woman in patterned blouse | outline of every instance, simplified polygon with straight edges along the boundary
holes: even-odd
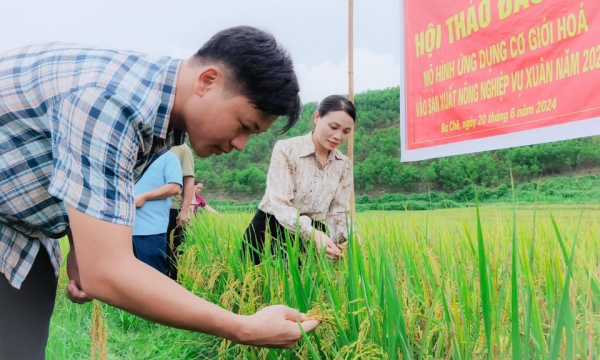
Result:
[[[347,244],[349,219],[347,214],[353,179],[352,162],[336,148],[347,140],[354,126],[356,115],[355,106],[343,96],[332,95],[322,101],[314,115],[315,130],[306,135],[279,141],[275,144],[268,173],[266,190],[257,212],[244,235],[244,254],[249,253],[255,265],[260,263],[267,236],[272,242],[271,249],[279,248],[286,242],[285,231],[290,232],[290,237],[294,240],[294,233],[299,230],[299,237],[305,241],[314,241],[318,252],[325,251],[329,259],[337,260],[341,257],[343,247]],[[299,247],[304,250],[303,241]]]

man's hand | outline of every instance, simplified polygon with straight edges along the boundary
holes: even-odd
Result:
[[[181,208],[179,214],[177,218],[177,227],[185,227],[189,221],[190,211],[191,204],[194,197],[194,176],[185,176],[183,179],[183,186]]]
[[[248,345],[275,348],[292,348],[302,337],[302,333],[297,322],[300,322],[305,332],[313,331],[316,327],[320,325],[320,321],[314,320],[304,321],[305,315],[294,309],[281,305],[274,305],[262,309],[253,315],[246,317],[245,321],[241,327],[238,336],[233,342]]]
[[[177,220],[177,227],[181,227],[184,228],[187,224],[189,220],[189,208],[187,209],[183,209],[182,207],[182,209],[179,213],[176,220]]]
[[[82,304],[91,301],[92,299],[88,297],[82,289],[80,279],[79,271],[77,263],[76,255],[75,251],[71,249],[67,257],[67,273],[70,280],[69,284],[67,286],[67,297],[73,302],[78,304]]]
[[[136,208],[140,208],[144,206],[147,200],[144,193],[135,196],[135,202]]]
[[[321,231],[315,230],[314,239],[317,249],[321,253],[325,251],[328,259],[333,260],[339,260],[343,255],[341,249],[335,244],[333,240]]]

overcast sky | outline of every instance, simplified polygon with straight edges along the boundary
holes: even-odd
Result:
[[[69,41],[92,45],[138,51],[158,55],[166,55],[178,58],[187,58],[218,30],[237,25],[251,25],[270,31],[290,51],[298,72],[303,102],[316,101],[332,93],[348,93],[347,25],[348,17],[347,0],[212,0],[50,0],[3,0],[0,6],[2,17],[0,24],[0,52],[36,42],[53,41]],[[399,85],[399,0],[355,0],[355,43],[355,92]]]

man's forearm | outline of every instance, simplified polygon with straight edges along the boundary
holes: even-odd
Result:
[[[173,183],[168,184],[164,185],[159,188],[142,194],[146,201],[163,199],[168,198],[176,194],[180,191],[181,187],[179,184]]]
[[[151,267],[134,258],[132,246],[132,227],[116,224],[93,218],[67,205],[74,243],[77,247],[77,259],[80,266],[79,273],[83,292],[78,292],[69,290],[69,294],[74,293],[77,300],[95,298],[144,318],[169,326],[215,335],[238,343],[292,348],[303,336],[296,322],[301,321],[305,332],[310,332],[320,324],[315,320],[304,321],[305,316],[296,310],[279,305],[267,307],[250,316],[237,315],[196,296]]]
[[[182,204],[181,208],[181,212],[188,213],[191,205],[194,193],[194,178],[190,176],[184,177],[183,181]]]
[[[187,330],[207,333],[228,339],[236,342],[240,340],[237,336],[239,328],[246,319],[242,316],[236,315],[192,294],[176,283],[145,264],[131,257],[131,259],[123,259],[116,265],[105,267],[105,271],[91,295],[111,305],[122,309],[149,320],[165,325]]]
[[[149,320],[169,326],[212,334],[235,341],[240,341],[240,334],[251,325],[247,322],[247,317],[234,314],[196,296],[151,267],[137,260],[133,255],[131,241],[124,241],[120,239],[132,239],[132,228],[108,223],[88,216],[68,207],[69,216],[73,233],[72,239],[77,248],[77,259],[82,289],[88,297],[100,300]]]

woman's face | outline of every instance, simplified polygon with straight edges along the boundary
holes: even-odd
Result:
[[[345,142],[348,138],[354,126],[354,122],[351,116],[344,111],[340,110],[327,113],[325,116],[321,117],[318,112],[315,113],[314,118],[315,127],[314,138],[323,148],[330,151],[336,148]]]
[[[195,193],[199,195],[201,193],[203,186],[203,184],[201,183],[195,185]]]

